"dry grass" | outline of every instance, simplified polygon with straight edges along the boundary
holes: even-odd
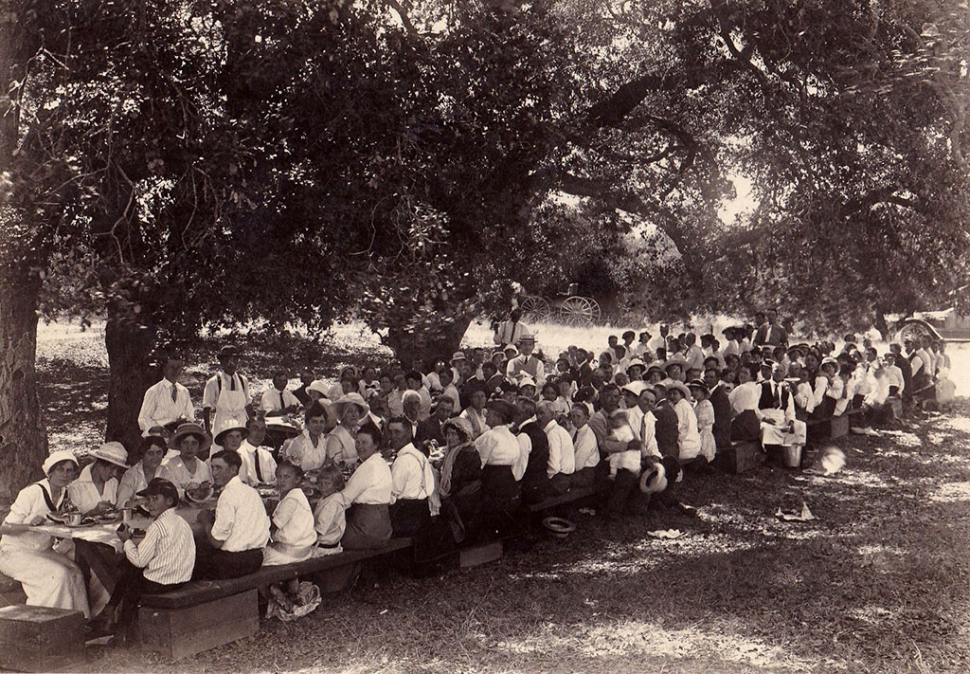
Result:
[[[585,672],[647,671],[664,672],[970,672],[970,564],[968,560],[970,479],[970,402],[961,398],[947,414],[931,414],[882,437],[849,436],[838,443],[849,459],[846,470],[832,478],[811,477],[765,467],[743,476],[694,477],[681,486],[681,500],[699,508],[698,517],[658,512],[607,525],[588,515],[580,515],[578,530],[567,540],[536,539],[530,550],[509,551],[500,562],[465,572],[453,570],[433,579],[413,579],[390,568],[369,569],[351,592],[328,598],[318,612],[294,624],[263,621],[259,635],[174,664],[130,651],[91,652],[86,671],[219,672]],[[43,389],[51,427],[64,443],[97,435],[106,378],[103,365],[85,357],[79,361],[45,359]],[[818,519],[810,523],[783,522],[772,516],[776,509],[796,510],[805,499]],[[685,536],[667,542],[646,537],[647,530],[679,528]],[[212,353],[204,350],[193,359],[195,374],[203,375]],[[354,349],[336,350],[325,357],[333,365],[354,357]],[[387,357],[371,343],[370,356]],[[75,404],[57,404],[66,392]],[[53,385],[70,380],[70,392]]]

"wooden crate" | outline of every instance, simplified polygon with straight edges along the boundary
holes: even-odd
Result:
[[[731,447],[718,450],[714,461],[722,471],[736,474],[742,473],[757,467],[765,460],[765,454],[759,442],[752,441],[740,443],[734,443]]]
[[[156,652],[175,660],[257,634],[259,626],[257,589],[253,589],[200,604],[178,608],[141,607],[138,614],[138,645],[143,651]]]
[[[0,609],[0,667],[27,672],[45,672],[75,667],[84,660],[84,617],[82,612],[38,606],[16,605]]]
[[[25,604],[26,600],[26,596],[23,591],[21,583],[3,574],[0,574],[0,607]]]

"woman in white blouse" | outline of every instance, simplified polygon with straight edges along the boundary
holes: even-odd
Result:
[[[30,531],[27,527],[44,523],[47,515],[63,506],[67,493],[67,488],[77,474],[78,462],[70,451],[51,453],[43,465],[46,478],[21,490],[9,513],[0,528],[0,571],[21,583],[27,598],[27,605],[42,606],[80,611],[89,619],[90,613],[83,575],[77,565],[65,555],[53,550],[54,538],[46,534]]]
[[[326,451],[328,459],[340,467],[349,468],[356,466],[358,459],[355,439],[359,422],[369,411],[369,407],[360,394],[356,393],[350,393],[343,396],[333,403],[332,407],[339,421],[338,425],[329,433],[326,444]]]
[[[124,470],[128,470],[127,459],[128,453],[120,442],[108,442],[89,454],[96,460],[84,468],[78,477],[68,488],[68,496],[79,511],[85,514],[96,514],[115,508],[117,504],[118,478]]]
[[[341,540],[341,546],[346,550],[378,548],[386,544],[393,535],[389,510],[392,488],[392,477],[390,468],[379,451],[383,435],[369,423],[359,430],[356,437],[356,449],[361,463],[350,477],[343,490],[330,497],[348,509],[345,532]]]
[[[148,436],[143,440],[141,460],[125,472],[121,479],[117,494],[117,504],[121,507],[128,506],[136,497],[137,492],[147,488],[149,482],[156,477],[169,479],[167,469],[161,465],[167,451],[166,440],[160,436]]]

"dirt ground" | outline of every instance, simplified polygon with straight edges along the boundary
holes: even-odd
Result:
[[[328,597],[314,614],[292,624],[263,620],[257,636],[175,663],[127,650],[94,649],[81,671],[130,672],[587,672],[970,672],[970,563],[967,559],[970,493],[970,401],[961,397],[944,411],[926,413],[876,437],[852,434],[835,442],[847,455],[847,467],[832,477],[819,477],[768,466],[741,475],[692,476],[680,488],[681,501],[697,508],[696,515],[660,510],[609,524],[580,511],[577,531],[564,540],[539,536],[521,541],[498,562],[463,572],[453,568],[431,578],[415,578],[389,567],[368,568],[351,591]],[[98,328],[80,334],[75,327],[55,325],[43,328],[39,353],[44,401],[53,446],[96,446],[103,424],[107,371]],[[388,357],[373,338],[352,327],[336,340],[326,360],[332,374],[340,363]],[[540,330],[540,344],[549,348],[605,345],[608,329],[576,334],[550,328]],[[951,351],[959,397],[969,394],[970,349],[957,345]],[[817,519],[809,522],[782,521],[775,512],[800,510],[804,501]],[[190,365],[187,378],[200,383],[211,365],[206,354]],[[466,337],[472,344],[487,342],[488,332],[479,326]],[[681,532],[676,539],[653,539],[647,532],[672,529]],[[253,359],[249,372],[266,363]]]

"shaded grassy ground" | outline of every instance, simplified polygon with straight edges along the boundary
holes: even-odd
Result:
[[[946,414],[928,414],[878,438],[852,435],[837,442],[849,458],[846,470],[831,478],[813,477],[765,467],[741,476],[693,477],[681,487],[681,500],[699,509],[697,518],[663,511],[608,524],[581,513],[578,530],[567,540],[537,539],[529,550],[508,551],[502,561],[466,572],[450,571],[432,579],[412,579],[390,568],[370,569],[350,592],[328,598],[316,613],[294,624],[263,621],[258,636],[173,663],[130,651],[91,651],[84,671],[223,672],[259,671],[394,672],[583,672],[640,671],[687,672],[970,672],[970,573],[967,508],[970,498],[970,401],[961,398]],[[44,360],[43,392],[48,404],[48,421],[63,440],[97,436],[105,383],[104,367],[79,359]],[[818,519],[808,523],[783,522],[774,517],[776,509],[797,510],[804,499]],[[650,539],[646,531],[676,527],[685,534],[672,542]],[[350,350],[326,355],[336,364],[356,355]],[[190,370],[201,373],[210,354],[202,353]],[[76,405],[57,403],[67,392]],[[72,380],[70,392],[53,384]]]

